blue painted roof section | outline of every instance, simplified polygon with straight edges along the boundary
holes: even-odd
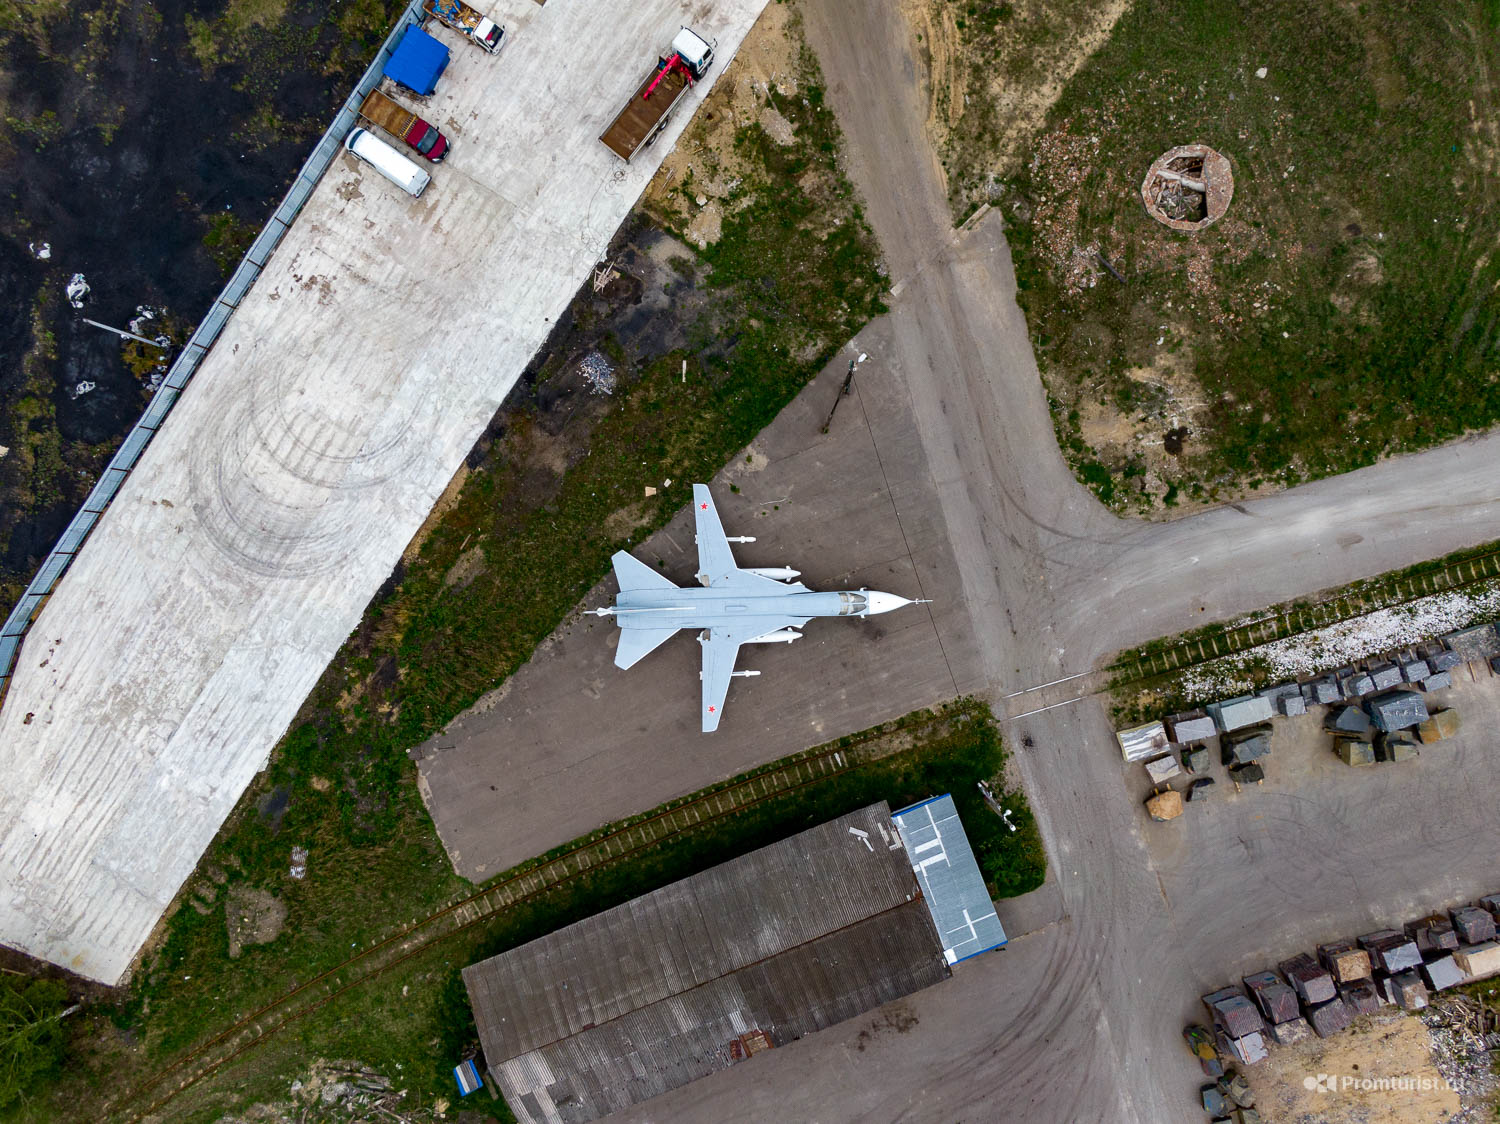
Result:
[[[474,1062],[471,1058],[454,1067],[455,1078],[461,1097],[478,1090],[482,1083]]]
[[[989,895],[951,796],[945,793],[892,814],[942,942],[949,965],[1006,944],[1008,940]]]
[[[434,90],[438,79],[448,64],[450,53],[448,47],[417,27],[411,26],[384,66],[384,75],[421,96],[430,95]]]

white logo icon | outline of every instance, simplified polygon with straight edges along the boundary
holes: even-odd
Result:
[[[1303,1085],[1307,1090],[1322,1093],[1334,1092],[1338,1087],[1338,1079],[1336,1075],[1320,1073],[1315,1076],[1309,1075],[1304,1078]]]

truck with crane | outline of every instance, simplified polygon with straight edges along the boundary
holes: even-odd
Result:
[[[714,55],[713,45],[687,27],[683,27],[673,39],[670,53],[662,56],[599,139],[613,152],[628,163],[637,151],[651,143],[667,124],[672,111],[695,82],[702,78],[711,65]]]

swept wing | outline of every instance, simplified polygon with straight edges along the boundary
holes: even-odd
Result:
[[[712,588],[735,589],[767,595],[809,591],[802,583],[786,583],[741,570],[736,563],[707,484],[694,484],[695,525],[699,557],[698,576],[701,583]]]

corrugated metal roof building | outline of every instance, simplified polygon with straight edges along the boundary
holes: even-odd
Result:
[[[521,1124],[581,1124],[647,1099],[942,980],[950,974],[936,930],[887,806],[883,801],[655,891],[463,970],[488,1066]]]
[[[942,942],[945,958],[949,964],[1004,946],[1008,941],[951,796],[946,794],[899,811],[892,817],[899,831]]]

